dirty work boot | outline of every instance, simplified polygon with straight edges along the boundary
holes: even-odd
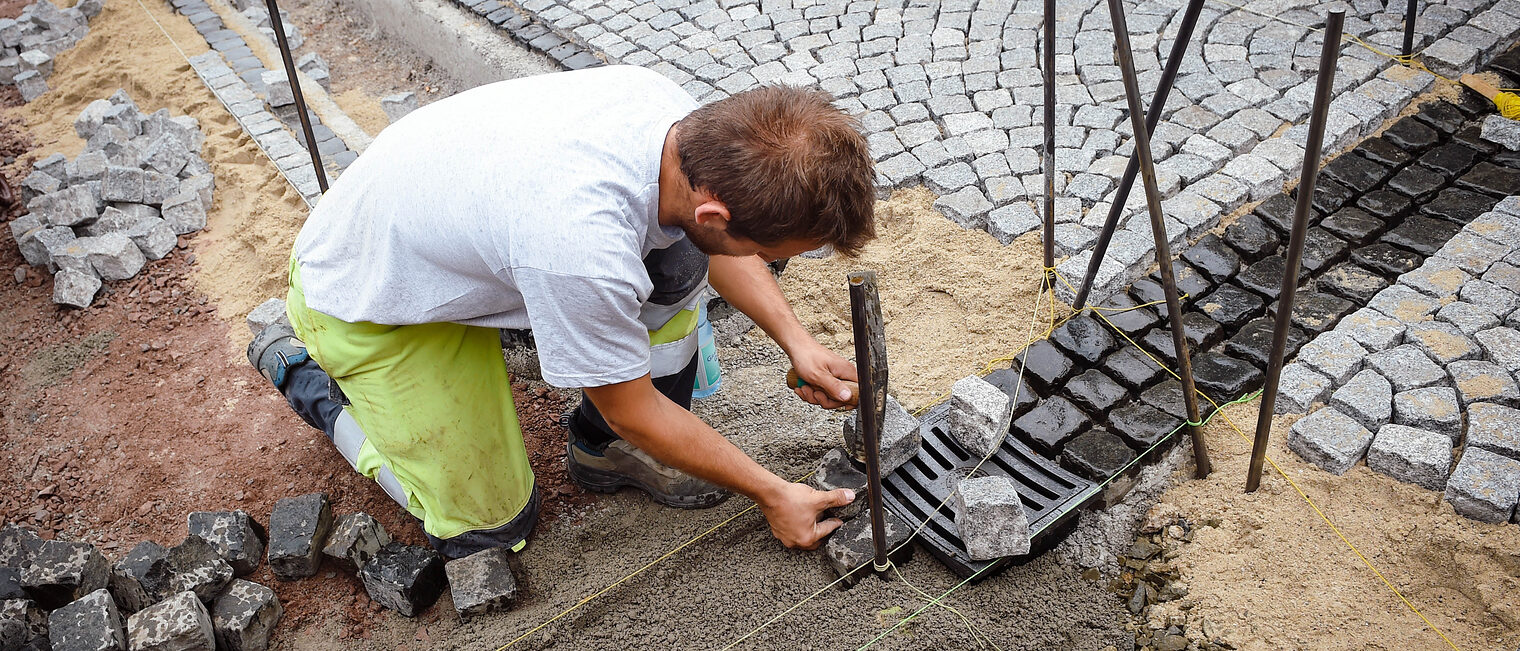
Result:
[[[287,379],[287,371],[290,367],[301,363],[310,359],[305,346],[295,335],[288,321],[282,319],[262,329],[250,343],[247,350],[248,359],[255,368],[278,389],[283,389]]]
[[[661,463],[643,451],[620,439],[611,442],[599,454],[583,443],[572,429],[567,447],[567,460],[569,475],[580,486],[595,492],[611,493],[626,485],[645,491],[658,503],[675,508],[700,509],[715,506],[730,497],[730,492],[716,485]]]

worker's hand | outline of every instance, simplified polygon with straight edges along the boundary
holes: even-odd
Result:
[[[837,517],[819,521],[820,514],[826,509],[851,503],[856,497],[853,491],[843,488],[830,491],[820,491],[800,483],[788,483],[778,487],[777,492],[759,504],[770,525],[773,535],[789,548],[812,550],[818,547],[822,539],[844,524]]]
[[[855,365],[827,348],[815,342],[790,353],[792,365],[805,384],[793,390],[803,400],[827,409],[835,409],[848,403],[852,397],[851,392],[841,380],[858,381],[857,371]]]

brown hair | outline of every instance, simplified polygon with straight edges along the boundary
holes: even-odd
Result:
[[[875,235],[873,213],[875,195],[873,162],[857,121],[834,106],[825,92],[786,86],[766,86],[746,91],[698,108],[679,122],[676,143],[682,171],[693,189],[705,189],[725,204],[730,212],[729,232],[767,246],[789,239],[809,239],[829,244],[842,254],[853,257]]]

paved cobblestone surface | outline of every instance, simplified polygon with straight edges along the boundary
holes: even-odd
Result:
[[[884,189],[924,183],[943,196],[937,206],[963,227],[986,229],[1005,243],[1040,223],[1029,217],[1044,189],[1041,168],[1043,78],[1038,66],[1043,3],[1025,0],[455,0],[571,69],[619,62],[656,69],[705,102],[769,82],[816,86],[839,97],[839,105],[861,116],[878,164],[878,185]],[[1391,52],[1401,45],[1403,15],[1376,2],[1311,2],[1303,0],[1255,0],[1247,10],[1220,4],[1206,4],[1167,107],[1152,137],[1160,185],[1179,228],[1168,231],[1175,247],[1215,226],[1221,217],[1244,203],[1277,194],[1299,172],[1320,41],[1317,27],[1330,7],[1349,9],[1345,30]],[[1129,126],[1106,3],[1081,0],[1058,6],[1055,28],[1058,192],[1077,203],[1058,212],[1063,273],[1079,278],[1130,151]],[[1346,46],[1339,64],[1327,142],[1337,151],[1373,132],[1434,81],[1359,46]],[[1513,42],[1513,3],[1465,0],[1421,5],[1415,40],[1436,70],[1470,72]],[[1126,2],[1140,88],[1154,89],[1182,16],[1177,1]],[[1111,248],[1116,263],[1102,267],[1093,296],[1110,296],[1153,261],[1153,246]],[[1142,190],[1134,190],[1121,213],[1121,230],[1151,238]],[[1488,19],[1454,30],[1480,14]]]

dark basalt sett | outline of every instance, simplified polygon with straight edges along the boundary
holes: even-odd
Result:
[[[1093,317],[1083,314],[1071,318],[1051,333],[1050,340],[1073,358],[1090,367],[1119,345],[1109,329]]]
[[[1061,457],[1062,465],[1075,472],[1094,481],[1104,481],[1113,476],[1135,459],[1135,453],[1122,438],[1102,429],[1094,429],[1077,436],[1064,447]]]
[[[1489,194],[1498,197],[1504,197],[1520,190],[1520,170],[1503,167],[1485,161],[1479,163],[1470,171],[1457,180],[1457,185],[1472,190]]]
[[[1043,400],[1025,415],[1015,420],[1013,426],[1014,432],[1042,453],[1052,458],[1058,454],[1061,446],[1091,424],[1088,416],[1069,400],[1061,396],[1057,396]]]
[[[1112,354],[1104,361],[1103,368],[1107,374],[1132,390],[1137,390],[1150,385],[1165,375],[1165,371],[1154,361],[1136,348],[1127,345]]]
[[[1401,223],[1383,235],[1380,241],[1417,253],[1424,257],[1432,255],[1437,251],[1461,229],[1461,225],[1453,222],[1415,215],[1407,218]]]
[[[1450,187],[1443,190],[1428,203],[1421,207],[1421,215],[1446,220],[1465,225],[1493,208],[1496,201],[1493,197],[1462,188]]]
[[[1424,260],[1420,255],[1391,245],[1385,242],[1379,242],[1371,245],[1353,249],[1351,257],[1354,262],[1389,277],[1394,277],[1418,268]]]
[[[1365,192],[1371,190],[1384,180],[1390,172],[1389,168],[1350,152],[1336,158],[1321,169],[1321,178],[1331,180],[1346,186],[1354,191]]]
[[[1264,300],[1259,296],[1233,284],[1223,284],[1198,303],[1197,308],[1226,328],[1235,328],[1260,315],[1265,305]]]
[[[1186,250],[1181,257],[1215,283],[1222,282],[1236,273],[1240,267],[1240,255],[1233,250],[1217,235],[1211,233],[1205,236]]]
[[[1371,213],[1387,219],[1393,219],[1405,216],[1412,210],[1414,203],[1409,196],[1385,189],[1380,189],[1368,193],[1359,198],[1356,205]],[[1431,188],[1430,191],[1421,196],[1421,200],[1433,192],[1437,188]]]
[[[1381,138],[1398,150],[1417,153],[1434,146],[1439,140],[1440,135],[1435,129],[1411,116],[1397,121],[1384,132]]]
[[[1136,451],[1142,453],[1186,421],[1182,418],[1170,415],[1149,405],[1141,403],[1132,403],[1110,412],[1110,430],[1122,437]]]
[[[1266,221],[1255,213],[1243,215],[1225,229],[1224,240],[1230,247],[1241,255],[1245,263],[1254,262],[1277,251],[1281,244],[1278,232],[1268,225]]]
[[[1345,207],[1321,221],[1321,227],[1343,239],[1353,246],[1359,246],[1369,243],[1386,228],[1386,222],[1357,207]]]
[[[1093,413],[1102,415],[1129,397],[1125,388],[1099,370],[1091,369],[1068,381],[1064,392],[1075,403]]]
[[[1365,141],[1355,148],[1357,152],[1370,160],[1392,167],[1402,167],[1413,160],[1412,155],[1396,146],[1383,137],[1379,136]]]
[[[1206,352],[1193,357],[1193,373],[1197,388],[1221,403],[1238,398],[1261,385],[1263,377],[1262,372],[1249,362],[1214,352]]]
[[[1274,319],[1264,317],[1249,322],[1225,342],[1224,347],[1225,352],[1235,357],[1247,360],[1260,367],[1265,367],[1269,359],[1270,348],[1273,336]],[[1286,354],[1290,358],[1307,340],[1307,336],[1298,328],[1291,326],[1285,348]]]
[[[1023,363],[1024,378],[1032,381],[1047,393],[1056,389],[1076,370],[1073,361],[1047,340],[1041,340],[1033,343],[1017,356],[1013,363],[1016,369]]]
[[[1315,227],[1308,229],[1302,254],[1301,267],[1303,273],[1316,274],[1323,272],[1332,265],[1344,259],[1349,249],[1347,243],[1321,227]]]

